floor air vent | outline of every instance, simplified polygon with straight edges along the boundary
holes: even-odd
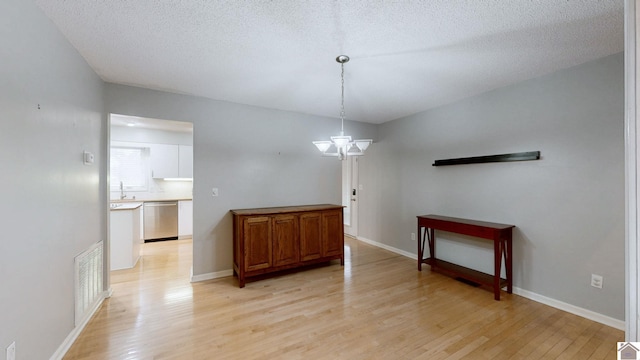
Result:
[[[83,322],[87,316],[93,313],[102,296],[103,290],[103,241],[96,243],[75,258],[75,327]]]

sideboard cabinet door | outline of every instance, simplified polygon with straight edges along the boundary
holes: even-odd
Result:
[[[273,266],[280,266],[298,263],[300,257],[298,233],[298,220],[296,215],[278,215],[273,217]]]
[[[342,210],[337,211],[333,210],[331,211],[326,211],[322,213],[322,256],[325,257],[343,254],[343,227]]]
[[[306,261],[320,258],[322,255],[321,234],[322,228],[322,220],[321,213],[317,212],[300,214],[300,244],[301,260]]]
[[[270,268],[272,265],[272,225],[270,217],[265,216],[263,217],[251,217],[245,218],[243,223],[244,243],[244,259],[245,271],[251,271]]]

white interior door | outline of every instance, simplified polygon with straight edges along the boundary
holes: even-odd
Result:
[[[358,220],[357,216],[358,212],[358,156],[351,156],[342,162],[342,204],[344,207],[344,230],[345,234],[353,237],[357,237],[358,231]]]

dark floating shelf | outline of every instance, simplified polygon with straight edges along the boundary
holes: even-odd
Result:
[[[505,154],[473,157],[459,158],[439,160],[435,160],[432,166],[439,166],[456,165],[501,162],[523,161],[534,160],[540,160],[540,151],[533,151],[531,152],[525,152]]]

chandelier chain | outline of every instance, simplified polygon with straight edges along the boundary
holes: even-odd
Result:
[[[340,114],[341,120],[341,130],[344,131],[344,118],[345,114],[344,105],[344,63],[341,63],[341,110]]]

